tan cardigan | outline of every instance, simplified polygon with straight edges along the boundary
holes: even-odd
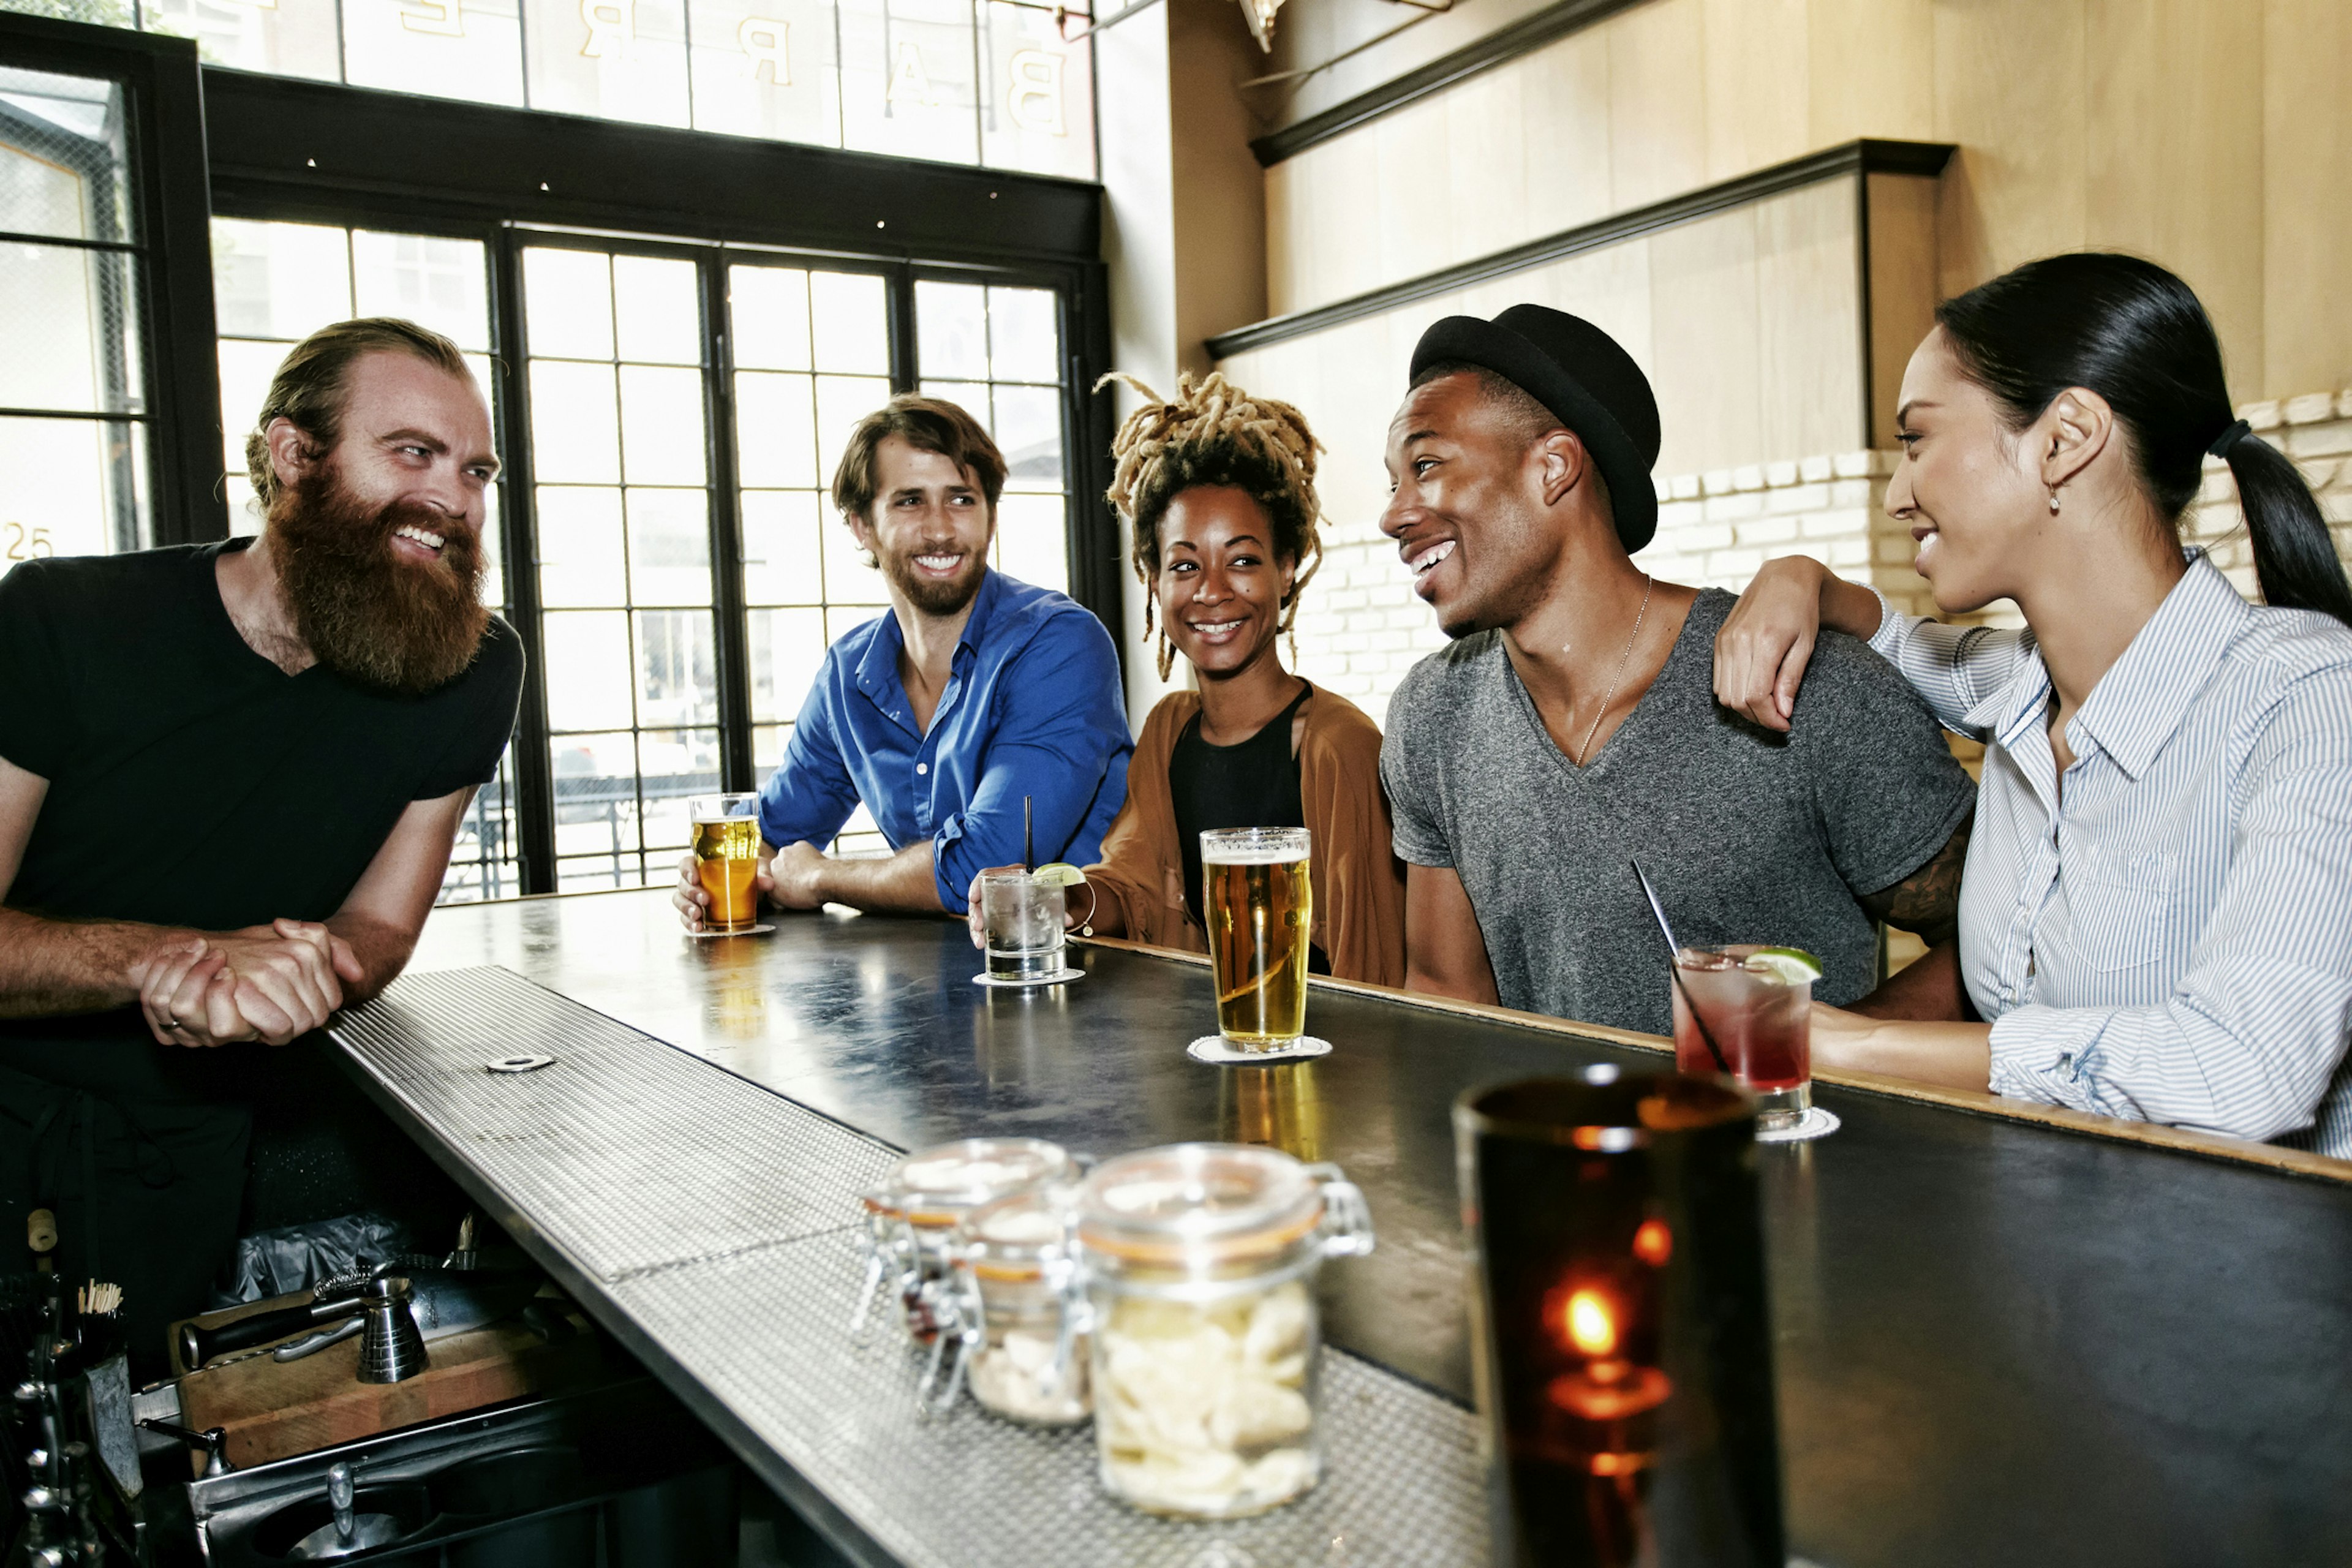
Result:
[[[1310,940],[1328,956],[1334,977],[1391,985],[1403,984],[1404,871],[1392,851],[1391,817],[1379,780],[1380,729],[1352,702],[1310,684],[1298,753],[1303,816],[1313,839],[1309,878],[1315,905]],[[1186,909],[1183,873],[1169,774],[1174,743],[1201,704],[1196,692],[1168,695],[1150,713],[1131,758],[1126,801],[1102,842],[1103,861],[1085,870],[1103,907],[1118,906],[1129,939],[1200,953],[1208,951],[1204,932]]]

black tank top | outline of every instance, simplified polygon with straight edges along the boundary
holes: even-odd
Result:
[[[1202,873],[1199,835],[1205,830],[1234,827],[1304,826],[1299,763],[1289,742],[1297,712],[1312,689],[1304,688],[1279,714],[1249,738],[1231,746],[1215,746],[1202,740],[1198,712],[1185,724],[1172,749],[1169,767],[1171,795],[1183,865],[1187,907],[1195,923],[1202,923]],[[1309,963],[1312,973],[1329,973],[1328,959],[1320,948],[1310,948]]]

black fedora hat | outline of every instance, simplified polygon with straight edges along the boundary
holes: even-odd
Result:
[[[1433,324],[1421,337],[1412,354],[1410,375],[1415,381],[1430,366],[1456,362],[1475,365],[1499,374],[1534,397],[1582,439],[1608,486],[1617,533],[1630,553],[1650,542],[1656,527],[1656,500],[1652,471],[1661,447],[1660,423],[1654,395],[1646,376],[1624,349],[1601,329],[1574,315],[1536,304],[1511,306],[1490,321],[1468,316],[1449,316]]]

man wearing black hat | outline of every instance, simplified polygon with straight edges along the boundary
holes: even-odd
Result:
[[[1892,668],[1853,640],[1824,633],[1805,694],[1813,721],[1787,735],[1747,724],[1713,700],[1711,647],[1733,595],[1654,581],[1630,559],[1654,533],[1658,409],[1645,375],[1619,344],[1591,322],[1541,306],[1517,305],[1491,321],[1453,316],[1422,337],[1387,449],[1394,498],[1381,521],[1454,645],[1420,662],[1391,700],[1382,761],[1399,856],[1408,863],[1408,985],[1609,1026],[1662,1033],[1670,1029],[1669,983],[1662,940],[1628,862],[1639,858],[1685,945],[1746,942],[1804,948],[1824,963],[1815,997],[1843,1006],[1873,990],[1878,918],[1940,941],[1951,935],[1974,790],[1927,712]],[[1886,1011],[1919,1005],[1897,983],[1874,1000]]]

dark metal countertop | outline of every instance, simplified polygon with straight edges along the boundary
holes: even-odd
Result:
[[[1821,1143],[1762,1150],[1791,1549],[1833,1568],[1993,1563],[2347,1563],[2352,1552],[2352,1184],[1848,1088],[1818,1089],[1845,1127]],[[1654,1064],[1643,1047],[1327,989],[1310,1002],[1310,1028],[1339,1047],[1319,1061],[1232,1070],[1191,1062],[1181,1047],[1214,1026],[1203,968],[1118,948],[1079,950],[1087,978],[1040,994],[973,986],[979,958],[958,924],[834,915],[778,918],[773,935],[693,942],[679,933],[663,892],[528,900],[436,911],[411,971],[499,964],[902,1149],[980,1131],[1031,1133],[1103,1154],[1190,1138],[1265,1142],[1341,1164],[1367,1191],[1381,1237],[1375,1255],[1327,1272],[1329,1337],[1347,1349],[1466,1403],[1468,1381],[1449,1106],[1467,1086],[1601,1059]]]

